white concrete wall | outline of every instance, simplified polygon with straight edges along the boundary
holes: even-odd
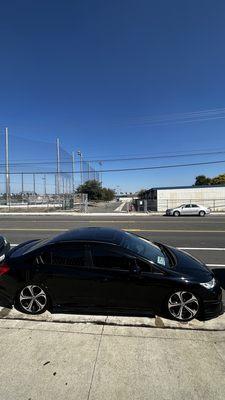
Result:
[[[225,187],[216,187],[210,186],[206,188],[196,187],[184,189],[179,189],[179,188],[163,190],[157,190],[157,211],[164,211],[168,208],[172,208],[180,205],[184,203],[188,203],[190,202],[199,204],[204,206],[209,207],[214,211],[225,211]]]

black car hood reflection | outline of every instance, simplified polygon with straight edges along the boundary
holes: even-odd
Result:
[[[192,256],[184,252],[173,247],[167,246],[165,246],[168,250],[172,252],[173,256],[176,258],[176,262],[172,269],[177,272],[183,274],[181,275],[185,276],[192,279],[190,280],[196,280],[199,282],[206,282],[210,281],[213,277],[214,276],[212,272],[199,260],[196,259]]]

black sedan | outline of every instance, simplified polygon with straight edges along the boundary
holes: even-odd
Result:
[[[202,263],[183,252],[160,243],[153,243],[145,239],[130,233],[110,228],[92,228],[72,230],[57,236],[52,239],[34,240],[23,243],[9,250],[9,245],[3,237],[0,244],[0,306],[11,308],[14,305],[19,311],[30,314],[40,314],[47,310],[54,312],[68,312],[88,314],[126,315],[160,315],[180,321],[188,321],[194,318],[205,320],[213,318],[221,314],[222,310],[221,289],[212,272]]]

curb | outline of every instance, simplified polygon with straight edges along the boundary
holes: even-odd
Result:
[[[27,315],[19,312],[14,309],[0,308],[0,320],[9,320],[33,322],[47,322],[71,324],[88,324],[121,327],[141,328],[174,329],[178,330],[201,331],[225,332],[225,314],[222,315],[214,319],[207,321],[203,321],[193,320],[189,322],[182,323],[157,316],[151,318],[143,317],[130,317],[108,316],[106,322],[106,315],[102,316],[96,315],[86,315],[66,314],[62,314],[46,312],[43,314],[35,316],[31,315]]]

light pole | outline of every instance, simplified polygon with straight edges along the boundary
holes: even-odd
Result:
[[[56,141],[56,147],[57,163],[57,193],[59,196],[60,192],[60,145],[59,138],[57,138]]]
[[[72,191],[73,195],[75,191],[75,158],[74,151],[72,151]]]
[[[10,204],[10,184],[9,167],[9,151],[8,134],[8,129],[6,126],[5,131],[5,169],[6,193],[6,199],[7,205]]]
[[[101,161],[99,161],[100,171],[100,181],[102,187],[102,168],[103,162]]]
[[[43,179],[44,191],[44,196],[46,197],[47,192],[46,187],[46,173],[43,178],[41,179]]]
[[[83,162],[83,155],[81,151],[79,149],[77,153],[80,158],[80,174],[81,186],[83,183],[83,164],[82,166]]]

